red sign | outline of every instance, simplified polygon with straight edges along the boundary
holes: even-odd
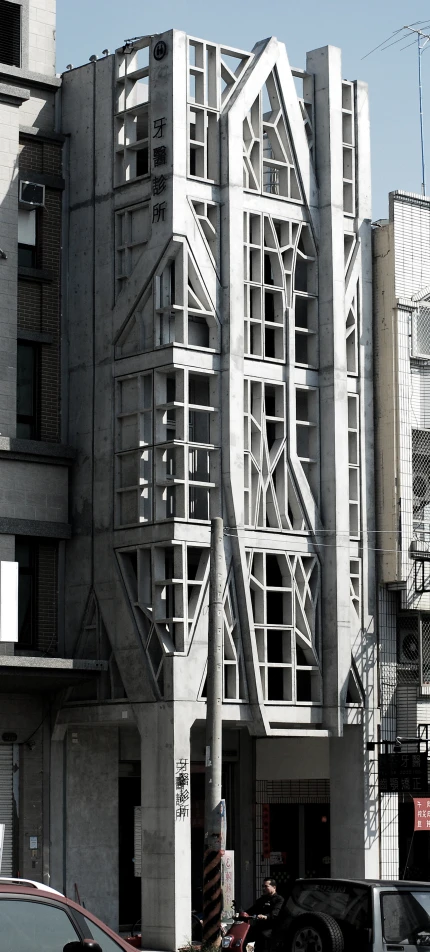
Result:
[[[270,805],[266,803],[262,803],[262,854],[264,859],[269,859],[271,850],[270,843]]]
[[[414,806],[414,831],[421,831],[425,830],[430,831],[430,799],[424,798],[413,798]]]

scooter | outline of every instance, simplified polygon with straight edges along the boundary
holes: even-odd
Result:
[[[257,916],[250,916],[244,912],[239,912],[235,916],[233,921],[229,927],[227,932],[222,936],[221,947],[224,949],[246,950],[248,940],[248,935],[252,926],[257,919]]]

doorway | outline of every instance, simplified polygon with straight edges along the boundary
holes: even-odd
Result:
[[[430,878],[430,831],[424,830],[414,832],[414,805],[411,797],[410,801],[399,803],[398,826],[399,852],[399,879],[414,880],[429,882]]]
[[[141,917],[141,878],[134,875],[134,807],[141,805],[141,781],[140,776],[121,776],[119,780],[119,914],[120,931],[129,931]]]
[[[278,892],[287,898],[294,880],[299,877],[330,877],[330,804],[324,803],[269,803],[270,840],[269,867],[268,875],[276,880]]]

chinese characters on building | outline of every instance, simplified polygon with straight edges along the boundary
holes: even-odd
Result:
[[[381,793],[414,792],[426,792],[428,788],[427,771],[427,758],[426,753],[401,753],[379,754],[379,780]]]
[[[189,781],[189,775],[188,760],[185,758],[176,760],[175,765],[175,803],[176,813],[175,811],[176,820],[185,820],[189,815],[190,794]]]
[[[152,163],[154,168],[159,168],[167,164],[167,149],[165,145],[158,145],[153,148]],[[153,176],[152,181],[152,194],[159,197],[165,191],[167,184],[167,179],[162,172]],[[153,204],[152,217],[152,223],[156,224],[165,220],[165,214],[167,207],[167,202],[163,200]],[[153,139],[163,139],[165,131],[166,121],[166,117],[161,117],[153,120]]]
[[[430,830],[430,799],[414,798],[414,831],[426,830]]]

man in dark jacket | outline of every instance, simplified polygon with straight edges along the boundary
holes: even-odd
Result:
[[[263,881],[263,891],[262,895],[247,911],[247,915],[252,916],[256,916],[257,918],[251,929],[248,941],[255,941],[255,952],[264,952],[268,945],[278,916],[281,911],[284,901],[283,897],[278,894],[276,890],[276,880],[269,878]]]

